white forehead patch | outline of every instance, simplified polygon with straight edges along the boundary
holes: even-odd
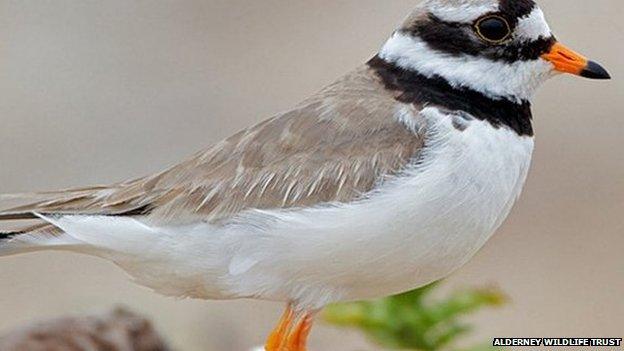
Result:
[[[467,2],[460,4],[447,5],[439,4],[430,4],[428,8],[429,12],[438,18],[445,22],[472,23],[487,13],[496,12],[499,10],[499,5],[498,1],[492,1],[476,3],[478,2]]]
[[[517,26],[516,31],[516,35],[518,38],[530,40],[536,40],[540,38],[544,38],[552,36],[551,30],[545,18],[544,14],[541,9],[536,7],[529,15],[520,19]]]

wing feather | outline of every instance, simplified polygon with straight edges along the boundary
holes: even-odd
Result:
[[[396,118],[397,103],[391,93],[385,90],[374,73],[364,67],[349,74],[294,109],[242,131],[185,161],[159,174],[119,184],[19,196],[14,196],[12,200],[37,199],[14,207],[5,207],[8,197],[0,198],[0,220],[34,219],[39,214],[123,215],[130,216],[145,215],[157,222],[168,223],[200,220],[213,222],[229,218],[246,209],[288,208],[310,206],[332,202],[350,202],[366,194],[387,177],[398,173],[418,154],[424,143],[423,133],[407,127]]]

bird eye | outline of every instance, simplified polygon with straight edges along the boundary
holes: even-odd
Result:
[[[491,43],[499,43],[503,42],[508,39],[511,34],[511,28],[507,20],[501,16],[495,15],[489,15],[478,20],[475,25],[475,29],[478,35],[484,40]]]

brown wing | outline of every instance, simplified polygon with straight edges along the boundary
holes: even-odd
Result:
[[[44,194],[44,200],[0,212],[0,219],[31,218],[33,213],[64,214],[147,215],[153,220],[168,223],[197,220],[214,221],[228,218],[245,209],[287,208],[316,205],[322,203],[352,201],[373,189],[386,176],[395,174],[417,155],[423,144],[423,135],[407,128],[394,117],[398,106],[391,93],[385,91],[375,75],[365,67],[346,76],[296,108],[238,133],[190,159],[160,174],[116,185],[73,190]]]

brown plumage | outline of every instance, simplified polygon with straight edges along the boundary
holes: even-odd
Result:
[[[114,185],[26,195],[21,200],[27,204],[6,208],[6,202],[0,201],[0,220],[35,219],[37,214],[130,215],[147,215],[149,220],[157,223],[188,222],[195,220],[214,222],[229,218],[246,209],[289,208],[308,206],[331,202],[350,202],[372,190],[384,177],[395,174],[417,155],[423,144],[422,133],[416,133],[395,118],[399,105],[390,91],[384,89],[376,74],[367,67],[363,67],[347,75],[293,109],[240,132],[199,153],[186,161],[158,174]],[[18,227],[19,231],[40,230],[49,231],[51,228],[29,223],[27,227]]]

